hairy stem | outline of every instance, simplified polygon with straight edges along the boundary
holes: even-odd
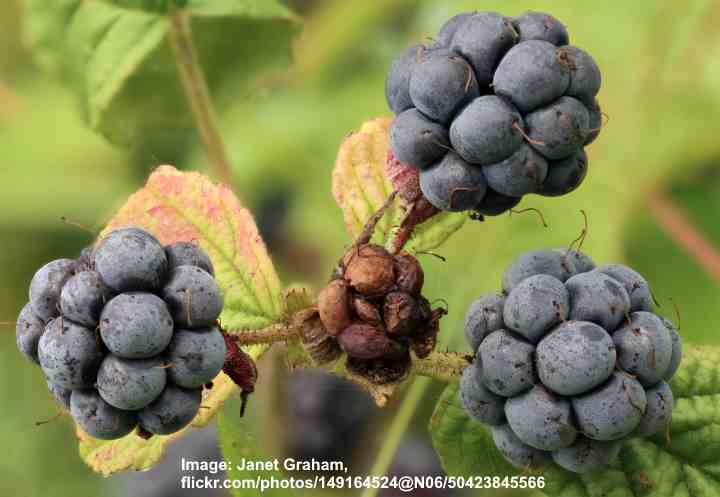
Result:
[[[271,345],[280,342],[286,342],[300,339],[299,330],[294,326],[288,323],[277,323],[262,329],[256,330],[229,330],[226,332],[240,347],[256,345]]]
[[[369,219],[366,223],[361,233],[353,245],[357,246],[363,245],[369,243],[379,222],[392,204],[398,193],[397,191],[393,191],[388,197],[383,204]]]
[[[393,238],[388,243],[388,250],[393,254],[397,254],[401,252],[405,246],[410,240],[417,226],[441,212],[434,207],[423,197],[420,197],[410,205],[405,215],[395,233]]]
[[[449,383],[459,378],[463,370],[471,363],[471,357],[460,353],[452,352],[434,352],[424,359],[418,359],[416,357],[413,361],[413,371],[416,375],[429,377]]]
[[[169,40],[175,56],[175,60],[186,98],[190,107],[199,133],[211,165],[217,178],[224,183],[230,185],[232,181],[232,170],[223,141],[218,128],[216,116],[204,74],[193,43],[189,19],[186,11],[178,8],[172,8],[169,13],[170,28],[169,33]]]
[[[400,407],[388,429],[384,435],[384,442],[369,473],[369,476],[381,476],[385,475],[393,460],[407,428],[411,421],[431,382],[430,378],[422,377],[416,377],[412,382],[404,398]],[[361,495],[361,497],[375,497],[379,489],[370,485]]]

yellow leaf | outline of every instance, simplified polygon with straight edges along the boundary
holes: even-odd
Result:
[[[389,151],[389,132],[393,118],[377,118],[364,123],[359,131],[348,136],[341,145],[332,175],[332,192],[337,204],[341,208],[347,230],[352,238],[357,237],[370,217],[380,208],[394,189],[387,174],[387,163]],[[430,250],[439,246],[453,233],[461,227],[466,218],[464,214],[443,212],[433,217],[418,227],[406,248],[415,251]],[[384,246],[392,234],[393,229],[399,225],[404,215],[403,208],[396,202],[387,211],[383,218],[377,226],[373,241]]]
[[[379,118],[364,123],[359,131],[348,136],[341,145],[332,176],[332,190],[336,201],[342,210],[347,230],[352,237],[359,235],[368,219],[377,211],[393,190],[385,172],[385,167],[389,146],[388,135],[392,118]],[[400,213],[397,206],[391,206],[377,228],[378,243],[383,244],[386,240],[392,225],[400,221]]]

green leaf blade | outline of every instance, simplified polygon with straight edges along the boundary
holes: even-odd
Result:
[[[60,0],[56,2],[26,0],[26,40],[41,65],[61,76],[78,98],[87,124],[114,144],[130,146],[152,139],[182,141],[193,128],[193,120],[180,83],[173,54],[168,42],[169,23],[166,14],[170,0]],[[238,72],[238,60],[243,62],[240,71],[250,79],[260,71],[286,65],[290,58],[290,42],[299,25],[298,18],[286,7],[275,0],[228,0],[222,1],[194,0],[187,8],[197,50],[211,89],[219,87]],[[262,58],[257,55],[263,46]]]
[[[172,6],[181,7],[188,2],[186,0],[105,0],[108,3],[124,9],[135,10],[146,12],[151,12],[160,13],[167,12]]]
[[[459,400],[459,387],[457,381],[446,388],[437,403],[436,409],[430,421],[430,431],[436,449],[448,474],[455,476],[513,475],[517,473],[515,469],[505,461],[499,452],[495,449],[490,432],[477,422],[467,416]]]
[[[417,252],[430,251],[440,247],[444,242],[464,225],[467,218],[465,214],[461,213],[442,212],[434,217],[428,222],[422,224],[417,227],[412,238],[408,244],[408,248],[412,251]]]

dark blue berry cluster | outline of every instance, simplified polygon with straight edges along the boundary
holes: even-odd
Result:
[[[92,437],[103,439],[120,438],[139,426],[141,435],[174,433],[190,423],[200,407],[202,388],[222,370],[226,353],[225,340],[216,324],[223,307],[223,297],[214,277],[214,268],[207,254],[196,245],[182,242],[163,247],[153,235],[143,229],[127,228],[111,232],[94,247],[85,249],[77,260],[59,259],[46,264],[33,277],[29,291],[29,301],[20,313],[16,329],[17,345],[22,353],[41,367],[53,396],[70,413],[77,424]]]
[[[498,215],[516,206],[526,194],[560,196],[575,190],[586,177],[588,160],[584,147],[595,140],[601,128],[601,110],[596,98],[601,85],[601,72],[589,53],[569,44],[567,29],[556,19],[545,13],[529,12],[511,19],[495,12],[471,12],[457,15],[445,23],[432,45],[411,47],[392,63],[386,81],[386,95],[389,106],[396,115],[390,134],[392,152],[397,160],[420,170],[420,187],[425,197],[438,209],[449,211],[475,210],[482,215]]]

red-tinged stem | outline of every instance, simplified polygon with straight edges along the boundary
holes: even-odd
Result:
[[[704,235],[695,225],[685,212],[663,193],[657,192],[650,196],[649,201],[650,211],[663,231],[692,257],[692,258],[716,283],[720,285],[720,252]]]
[[[433,207],[424,197],[419,197],[416,201],[411,204],[407,212],[390,243],[389,250],[391,254],[399,254],[411,238],[417,226],[426,221],[440,212],[437,208]]]

